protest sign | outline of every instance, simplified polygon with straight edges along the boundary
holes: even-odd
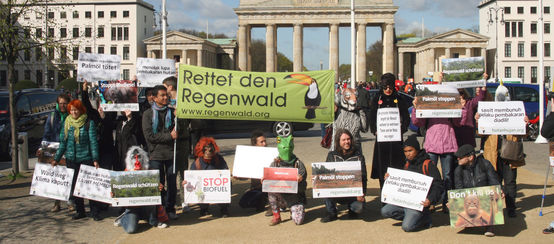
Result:
[[[379,108],[377,111],[377,142],[389,142],[400,141],[402,140],[401,135],[400,117],[398,108]]]
[[[442,80],[443,84],[453,85],[457,88],[480,87],[486,86],[486,81],[482,78],[484,71],[485,63],[483,57],[470,57],[466,58],[454,58],[442,59],[442,68],[443,78]]]
[[[36,163],[35,166],[32,182],[30,189],[30,194],[33,195],[66,201],[69,199],[71,188],[74,170],[63,166],[54,166],[54,167],[49,164],[40,163]]]
[[[136,67],[137,71],[138,86],[143,87],[153,87],[157,85],[162,85],[162,82],[165,78],[176,75],[175,60],[173,59],[164,59],[142,58],[137,58],[137,63]]]
[[[37,159],[38,162],[43,163],[49,164],[50,162],[54,160],[55,155],[59,147],[59,142],[54,142],[42,141],[39,150],[40,151],[39,155]]]
[[[525,114],[525,108],[522,101],[487,102],[479,101],[478,106],[479,119],[478,120],[478,130],[480,134],[485,135],[526,135],[526,125],[524,120]]]
[[[246,72],[215,69],[181,64],[179,68],[179,89],[177,103],[177,114],[178,118],[197,119],[253,120],[323,123],[332,123],[334,116],[334,71],[292,72]]]
[[[284,168],[266,167],[264,169],[264,173],[262,187],[262,192],[283,193],[297,193],[298,189],[298,183],[297,179],[298,175],[298,168]]]
[[[134,81],[124,80],[116,80],[112,81],[98,81],[98,87],[100,94],[101,103],[100,105],[103,110],[107,112],[110,111],[123,111],[127,110],[134,111],[139,111],[138,96],[138,89],[136,84]]]
[[[554,142],[550,141],[552,142],[549,142],[550,154],[550,165],[554,167]]]
[[[423,205],[421,204],[426,198],[432,182],[433,178],[425,175],[409,171],[396,169],[388,166],[389,177],[386,179],[381,192],[381,198],[383,203],[385,203],[421,211],[423,210]]]
[[[78,174],[74,190],[73,195],[79,197],[93,200],[112,204],[111,189],[111,179],[110,170],[100,168],[96,169],[95,167],[86,165],[81,165]]]
[[[121,57],[117,55],[98,54],[86,53],[79,53],[77,72],[77,81],[82,82],[86,81],[90,82],[94,82],[102,80],[118,80],[120,77],[120,69]]]
[[[184,188],[184,201],[186,204],[209,203],[231,203],[231,191],[230,170],[189,170],[185,172],[185,181],[187,182]]]
[[[417,102],[416,107],[416,118],[459,118],[462,114],[462,107],[459,92],[454,86],[444,85],[416,85],[416,95],[415,99]]]
[[[251,178],[258,179],[262,178],[265,167],[269,167],[270,165],[278,155],[278,148],[270,147],[246,146],[240,145],[236,145],[235,157],[233,167],[233,176],[241,178]]]
[[[489,186],[451,190],[448,191],[448,201],[450,217],[450,223],[451,227],[469,227],[482,226],[499,225],[504,224],[503,210],[504,206],[503,199],[501,199],[501,188],[498,184],[493,186]]]
[[[159,170],[141,170],[137,171],[110,171],[111,179],[111,190],[113,194],[112,206],[122,207],[125,206],[136,206],[157,205],[161,205],[161,197],[159,188]]]
[[[313,196],[315,198],[351,197],[363,196],[362,178],[361,165],[361,161],[347,161],[343,162],[330,162],[312,163]]]

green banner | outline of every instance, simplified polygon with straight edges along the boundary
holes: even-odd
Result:
[[[261,120],[270,121],[278,121],[324,123],[332,123],[334,116],[334,71],[294,72],[276,72],[272,73],[256,72],[247,72],[206,68],[181,64],[179,68],[179,77],[177,107],[177,114],[178,118],[201,119]]]

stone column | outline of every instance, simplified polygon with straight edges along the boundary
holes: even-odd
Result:
[[[404,52],[398,52],[398,73],[400,77],[398,77],[399,80],[403,80],[404,76]]]
[[[487,72],[487,63],[486,52],[486,48],[481,48],[481,58],[482,56],[484,61],[484,65],[485,71],[483,72]]]
[[[394,72],[394,33],[393,29],[394,25],[393,23],[386,23],[382,25],[383,33],[383,73],[392,72],[390,73]]]
[[[247,39],[247,35],[246,30],[247,32],[247,26],[245,25],[239,25],[239,28],[237,36],[238,40],[238,66],[239,70],[244,71],[248,70],[247,69],[247,59],[248,51],[247,53],[248,48]]]
[[[366,23],[362,23],[357,25],[357,48],[356,52],[357,56],[356,68],[357,72],[356,76],[357,80],[356,82],[360,81],[365,82],[368,75],[367,73],[366,62]]]
[[[247,58],[247,70],[250,71],[252,70],[252,66],[251,47],[251,30],[252,28],[249,24],[246,29],[246,42],[247,48],[246,46]]]
[[[303,26],[300,24],[294,24],[293,31],[293,72],[301,72],[303,67]]]
[[[472,52],[471,54],[472,48],[466,48],[466,57],[472,57]]]
[[[274,24],[267,24],[266,27],[266,72],[275,72],[275,51],[276,47],[275,43],[276,27]]]
[[[203,66],[203,51],[202,49],[198,49],[197,52],[197,66]]]
[[[185,49],[186,50],[182,50],[181,60],[180,63],[184,64],[188,64],[187,61],[187,50]]]
[[[435,50],[434,48],[430,48],[429,53],[430,62],[429,63],[430,69],[427,71],[436,72],[435,65]]]
[[[450,48],[445,48],[445,58],[451,58],[451,52]]]
[[[339,57],[339,37],[338,24],[331,24],[330,26],[329,43],[329,65],[330,69],[335,71],[335,82],[339,81],[338,80]]]

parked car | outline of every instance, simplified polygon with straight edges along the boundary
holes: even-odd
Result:
[[[27,132],[29,151],[33,155],[40,145],[41,140],[44,132],[44,125],[49,114],[55,109],[57,97],[61,92],[52,89],[34,88],[32,89],[25,89],[14,93],[15,100],[17,132]],[[4,160],[11,159],[11,134],[9,114],[9,105],[8,91],[0,91],[0,157]]]
[[[207,135],[214,134],[230,133],[245,132],[251,132],[254,130],[258,129],[263,131],[270,132],[275,136],[287,136],[292,134],[296,131],[302,131],[307,130],[313,127],[313,123],[290,122],[282,121],[261,121],[239,120],[214,120],[206,119],[202,121],[204,125],[203,133]]]

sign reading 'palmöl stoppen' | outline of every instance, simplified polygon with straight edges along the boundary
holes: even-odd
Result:
[[[138,86],[143,87],[153,87],[157,85],[162,85],[162,82],[165,78],[176,75],[175,60],[173,59],[163,59],[141,58],[137,58],[137,72]]]
[[[77,81],[82,82],[86,81],[90,82],[94,82],[102,80],[118,80],[120,77],[120,69],[121,57],[117,55],[98,54],[84,53],[79,53],[78,65],[77,70]]]
[[[398,108],[379,108],[377,111],[377,142],[388,142],[401,141],[401,135],[400,116]]]
[[[480,101],[478,105],[478,111],[479,115],[478,124],[478,130],[480,134],[489,135],[526,135],[526,125],[524,120],[525,114],[525,109],[522,101],[487,102]]]
[[[54,167],[49,164],[40,163],[36,163],[33,176],[32,183],[30,189],[30,194],[33,195],[66,201],[69,199],[71,188],[74,171],[74,169],[68,168],[64,166],[54,166]]]
[[[456,87],[448,85],[416,85],[416,94],[415,101],[418,103],[415,105],[416,113],[416,118],[460,118],[462,115],[462,108],[460,96]]]
[[[181,64],[179,70],[179,88],[177,102],[177,114],[178,118],[197,119],[219,119],[281,121],[320,123],[332,123],[334,115],[334,71],[292,72],[246,72],[206,68]]]
[[[432,182],[433,178],[425,175],[409,171],[396,169],[391,167],[389,167],[387,171],[390,176],[386,179],[382,189],[381,198],[383,203],[392,204],[398,206],[412,209],[422,211],[423,207],[422,203],[426,198]]]
[[[344,197],[352,197],[363,196],[362,182],[361,161],[346,161],[344,162],[330,162],[312,163],[313,196],[315,198]]]
[[[184,188],[184,202],[188,204],[207,203],[231,203],[231,189],[230,170],[189,170],[185,172],[185,179],[187,183]]]

